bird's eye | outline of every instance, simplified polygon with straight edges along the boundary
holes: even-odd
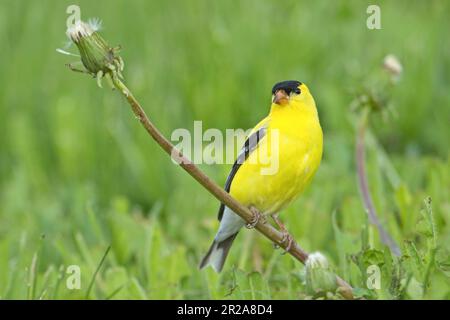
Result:
[[[294,95],[295,94],[300,94],[301,92],[300,88],[296,88],[291,91],[290,92],[290,96]]]

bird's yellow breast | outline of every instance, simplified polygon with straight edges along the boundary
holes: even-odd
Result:
[[[256,148],[238,170],[232,182],[230,190],[231,195],[247,206],[254,206],[262,212],[268,214],[276,213],[296,198],[310,182],[321,161],[323,144],[323,136],[314,102],[311,97],[310,103],[300,102],[293,102],[286,106],[273,106],[267,120],[267,132]]]

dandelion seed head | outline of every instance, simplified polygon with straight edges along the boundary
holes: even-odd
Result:
[[[383,66],[388,72],[394,76],[400,76],[403,70],[402,64],[401,64],[399,60],[395,55],[391,54],[390,54],[385,57],[383,62]]]
[[[78,20],[68,25],[66,32],[67,37],[75,44],[80,54],[81,61],[87,73],[89,73],[96,76],[99,86],[102,86],[100,81],[105,75],[122,77],[121,71],[123,70],[123,60],[117,54],[119,48],[110,47],[97,31],[101,28],[101,20],[97,18],[93,18],[86,22]],[[68,55],[73,55],[70,53],[63,49],[57,49],[57,52]]]
[[[323,294],[329,292],[334,292],[337,287],[337,283],[335,274],[330,270],[329,264],[325,256],[319,252],[315,252],[310,254],[305,264],[306,265],[305,272],[305,280],[307,292],[313,295],[315,295],[319,293]]]
[[[319,252],[315,252],[310,254],[306,262],[306,266],[310,268],[318,268],[316,267],[324,268],[328,268],[328,262],[325,256]]]
[[[102,20],[96,17],[88,20],[88,24],[94,32],[101,30],[102,26]]]
[[[79,42],[82,37],[87,37],[92,35],[95,31],[91,26],[91,25],[80,20],[78,20],[71,26],[67,29],[66,34],[73,42]]]

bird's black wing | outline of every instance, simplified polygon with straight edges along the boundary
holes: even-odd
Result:
[[[248,157],[256,148],[261,140],[266,134],[267,129],[266,126],[263,126],[248,137],[235,162],[234,163],[230,173],[227,178],[225,185],[225,191],[228,192],[230,191],[231,184],[237,172],[240,167]],[[221,203],[218,214],[218,220],[221,220],[224,212],[225,206],[223,203]]]

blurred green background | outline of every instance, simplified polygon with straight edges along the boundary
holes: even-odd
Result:
[[[88,286],[109,244],[111,248],[94,281],[88,298],[163,298],[277,298],[295,299],[308,297],[302,266],[273,248],[267,240],[255,232],[241,232],[221,276],[210,270],[200,272],[196,266],[216,232],[218,202],[161,151],[136,121],[123,97],[107,88],[99,89],[91,77],[70,72],[63,64],[77,60],[54,51],[65,46],[66,6],[80,4],[82,20],[97,16],[104,21],[101,34],[113,45],[122,44],[125,80],[156,125],[168,136],[177,128],[192,129],[194,120],[203,120],[203,128],[250,128],[268,113],[271,86],[280,80],[297,79],[308,85],[316,100],[324,132],[325,146],[323,162],[309,190],[281,216],[300,244],[308,251],[320,251],[327,256],[334,270],[356,288],[358,294],[374,298],[450,298],[449,274],[450,212],[449,195],[450,45],[448,40],[450,1],[206,1],[0,1],[0,298],[86,299]],[[367,157],[370,187],[382,222],[404,250],[401,260],[391,258],[366,220],[357,185],[354,157],[355,126],[350,105],[361,88],[378,78],[384,56],[395,53],[405,70],[390,96],[393,113],[389,118],[372,117],[372,132],[380,144],[369,144]],[[382,290],[368,291],[365,285],[366,277],[359,257],[382,267]],[[366,26],[368,4],[381,6],[382,30],[369,30]],[[232,165],[200,165],[204,171],[222,186]],[[71,290],[66,286],[68,265],[81,267],[81,290]],[[428,195],[432,198],[435,233],[429,231],[431,211],[422,202]],[[399,184],[390,183],[386,162],[399,174]],[[437,251],[429,242],[437,239]]]

